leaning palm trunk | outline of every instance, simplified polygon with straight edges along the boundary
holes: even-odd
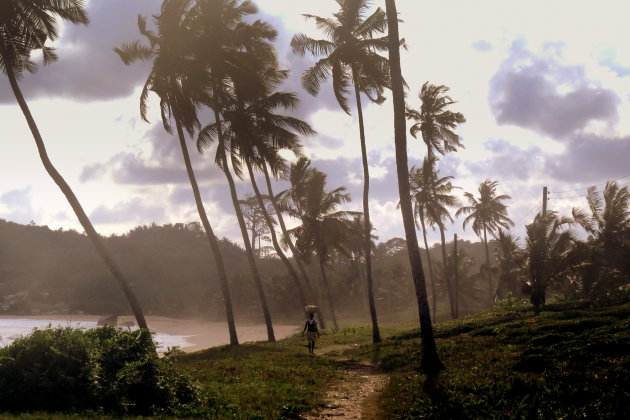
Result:
[[[99,255],[105,263],[120,286],[133,312],[139,327],[143,329],[148,328],[144,315],[136,297],[128,282],[124,277],[120,269],[111,256],[105,246],[69,185],[52,164],[49,158],[42,138],[34,119],[18,85],[15,75],[9,65],[5,65],[5,69],[13,92],[26,119],[37,146],[40,157],[46,170],[49,175],[61,190],[78,218],[80,223]]]
[[[328,301],[330,308],[333,324],[334,329],[338,330],[339,328],[336,317],[331,291],[328,282],[327,276],[325,270],[324,262],[323,257],[321,252],[318,252],[318,257],[320,270],[322,278],[326,292]]]
[[[259,297],[267,330],[268,341],[275,342],[275,337],[271,317],[259,272],[255,260],[252,248],[250,244],[244,219],[239,203],[235,185],[229,168],[222,137],[221,135],[218,144],[222,168],[228,182],[232,200],[242,236],[248,261]],[[220,121],[218,116],[215,112],[216,121]],[[221,133],[220,126],[218,132]]]
[[[422,354],[421,367],[426,374],[432,377],[436,376],[444,367],[439,358],[434,339],[425,281],[415,230],[410,193],[407,153],[404,91],[400,63],[398,24],[398,17],[394,0],[386,0],[386,8],[388,27],[389,56],[392,86],[394,113],[394,128],[398,183],[401,209],[409,256],[418,304],[422,343]]]
[[[440,222],[439,228],[441,237],[441,242],[443,265],[443,274],[445,283],[447,288],[449,299],[451,318],[454,319],[455,317],[455,303],[453,289],[451,279],[449,266],[447,258],[446,245],[444,229]]]
[[[318,308],[318,315],[321,328],[326,328],[324,319],[321,312],[321,307],[318,303],[317,293],[314,289],[306,272],[302,261],[299,256],[299,254],[292,241],[290,235],[288,235],[282,214],[279,208],[272,189],[271,181],[266,164],[262,165],[269,197],[277,216],[280,227],[287,244],[293,255],[294,259],[307,288],[308,294]]]
[[[231,345],[239,345],[234,318],[230,291],[224,264],[222,256],[219,248],[217,239],[209,222],[201,197],[199,189],[190,159],[183,131],[180,122],[176,118],[176,126],[180,144],[188,176],[193,192],[197,209],[209,243],[212,250],[219,277],[219,281],[224,300],[227,321]]]
[[[352,69],[359,122],[360,138],[364,180],[363,199],[364,233],[364,247],[366,266],[368,301],[372,324],[372,333],[373,343],[377,343],[381,341],[374,298],[371,256],[371,228],[369,208],[369,172],[362,110],[359,87],[359,81],[353,65],[352,65]]]
[[[297,273],[282,250],[277,240],[276,234],[273,223],[270,216],[267,211],[266,207],[257,185],[251,164],[248,160],[246,163],[250,178],[251,183],[260,208],[269,230],[274,248],[276,252],[287,269],[291,278],[293,281],[297,291],[302,309],[306,307],[307,303],[305,295]]]
[[[420,217],[421,224],[423,236],[429,269],[429,274],[433,299],[432,300],[432,312],[433,318],[436,318],[437,297],[436,290],[435,279],[433,271],[431,258],[426,233],[426,229],[424,219],[424,217]]]

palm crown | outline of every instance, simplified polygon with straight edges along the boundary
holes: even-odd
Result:
[[[438,177],[439,172],[435,168],[433,159],[425,158],[423,162],[422,168],[412,168],[410,175],[410,186],[414,203],[414,211],[417,217],[423,217],[431,227],[436,224],[443,227],[443,219],[453,220],[447,207],[455,207],[458,203],[457,198],[451,194],[453,189],[458,188],[451,183],[452,176]]]
[[[375,37],[375,35],[384,31],[387,27],[386,14],[379,8],[369,16],[365,17],[369,5],[366,0],[336,0],[340,7],[340,11],[334,14],[334,18],[324,18],[312,15],[303,15],[308,19],[314,20],[318,29],[323,31],[327,39],[314,39],[302,34],[295,35],[290,43],[293,51],[302,56],[308,51],[315,56],[324,56],[312,67],[306,70],[302,78],[305,89],[313,95],[317,95],[322,82],[332,75],[333,90],[339,104],[346,113],[350,113],[347,96],[350,92],[350,82],[358,84],[360,90],[369,96],[371,100],[381,103],[384,99],[382,90],[390,85],[388,60],[377,53],[387,51],[387,36]]]
[[[49,64],[57,59],[54,48],[45,45],[47,41],[54,41],[59,35],[56,16],[73,23],[88,24],[89,20],[85,11],[83,0],[1,0],[0,5],[0,69],[6,73],[9,68],[17,77],[25,70],[32,72],[36,71],[36,65],[30,59],[30,55],[33,50],[42,50],[44,64]]]
[[[513,221],[507,217],[507,206],[501,202],[511,198],[509,195],[496,195],[497,181],[485,180],[479,187],[479,197],[475,197],[470,193],[466,192],[465,196],[470,203],[470,206],[465,206],[456,211],[456,217],[461,214],[468,215],[463,222],[464,229],[470,222],[474,231],[479,237],[485,228],[492,233],[500,228],[508,228],[514,225]]]
[[[419,96],[422,104],[419,112],[408,107],[407,106],[406,113],[407,118],[417,122],[410,129],[410,133],[415,139],[419,131],[425,144],[426,143],[430,156],[433,156],[433,149],[443,155],[447,152],[454,151],[463,146],[458,135],[453,131],[458,124],[465,122],[465,118],[461,113],[448,110],[447,107],[455,103],[447,94],[449,87],[442,85],[435,85],[425,82],[422,87]]]

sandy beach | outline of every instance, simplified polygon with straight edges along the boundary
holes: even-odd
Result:
[[[156,333],[156,340],[170,346],[179,345],[183,351],[190,352],[201,350],[206,348],[229,344],[229,335],[226,323],[201,320],[186,320],[155,316],[146,317],[150,330]],[[55,315],[21,316],[1,315],[0,320],[0,336],[4,336],[29,333],[33,327],[44,328],[49,324],[91,328],[95,326],[100,316],[94,315]],[[265,324],[237,324],[237,332],[240,343],[263,341],[267,339]],[[277,340],[299,332],[301,325],[274,325],[274,330]],[[14,322],[10,330],[3,331],[2,322]],[[119,317],[119,324],[128,321],[135,321],[132,316]],[[14,324],[19,321],[19,326]]]

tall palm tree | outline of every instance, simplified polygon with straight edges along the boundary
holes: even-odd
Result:
[[[428,376],[435,377],[444,367],[438,356],[434,338],[423,270],[415,230],[415,226],[410,193],[405,116],[405,103],[403,81],[400,64],[400,40],[398,30],[398,17],[395,0],[386,0],[386,8],[388,27],[388,42],[394,116],[394,133],[399,195],[409,257],[418,305],[422,344],[421,368]]]
[[[231,154],[233,145],[229,144],[230,140],[226,138],[223,126],[222,112],[233,103],[234,80],[239,79],[244,82],[260,67],[267,66],[269,62],[275,62],[275,54],[271,42],[276,36],[276,31],[267,23],[257,20],[251,23],[244,21],[248,16],[257,13],[257,7],[250,0],[197,0],[193,9],[192,30],[194,34],[195,52],[195,60],[204,67],[205,72],[203,90],[206,105],[211,108],[214,116],[214,122],[200,131],[199,136],[218,140],[215,161],[224,173],[229,186],[232,202],[242,235],[245,249],[255,285],[260,301],[269,341],[276,341],[271,318],[260,274],[250,245],[231,170],[240,176],[242,168],[236,156]]]
[[[226,316],[231,344],[236,346],[238,342],[228,281],[223,260],[216,237],[208,219],[191,162],[184,133],[185,129],[190,135],[200,126],[197,116],[197,111],[201,98],[196,93],[198,86],[194,78],[203,73],[192,58],[192,49],[190,29],[190,16],[191,0],[165,0],[162,6],[160,15],[152,16],[158,33],[147,29],[146,18],[139,16],[138,23],[140,33],[148,39],[149,47],[137,41],[125,44],[119,49],[115,49],[125,64],[130,64],[136,61],[152,61],[152,68],[143,87],[140,99],[140,107],[141,117],[147,122],[148,101],[149,93],[153,92],[159,96],[163,126],[167,132],[172,133],[171,119],[174,121],[187,173],[193,192],[197,209],[215,261],[225,305]]]
[[[453,286],[448,271],[450,266],[447,263],[447,255],[444,220],[447,219],[454,222],[447,207],[455,207],[458,203],[458,199],[450,194],[456,187],[449,181],[454,178],[450,176],[439,178],[439,171],[435,168],[433,159],[429,158],[425,158],[421,170],[412,171],[410,182],[412,186],[412,192],[417,214],[419,208],[423,210],[430,225],[437,225],[440,231],[442,250],[442,265],[445,269],[445,279],[448,291],[449,300],[450,304],[451,316],[455,318],[455,302]],[[421,223],[423,225],[425,217],[423,217]],[[422,203],[417,202],[422,199]]]
[[[68,0],[64,1],[46,0],[37,1],[3,0],[0,4],[0,70],[6,74],[15,97],[23,113],[35,141],[41,159],[46,171],[63,193],[97,252],[121,287],[128,301],[140,328],[147,328],[147,324],[135,294],[117,264],[111,256],[71,188],[54,166],[50,160],[42,137],[18,84],[18,80],[25,70],[32,72],[36,70],[36,65],[29,59],[32,51],[41,50],[45,65],[54,62],[57,58],[54,49],[45,44],[58,38],[57,17],[75,24],[87,25],[89,21],[82,0]]]
[[[427,147],[427,152],[430,159],[435,157],[434,150],[443,155],[447,152],[454,151],[463,146],[458,135],[454,131],[458,124],[465,122],[464,116],[460,113],[451,111],[446,108],[455,103],[447,94],[449,87],[442,85],[435,85],[425,82],[422,87],[418,95],[421,102],[421,107],[419,111],[406,107],[406,114],[407,118],[416,122],[410,127],[410,133],[415,139],[419,131]]]
[[[308,19],[314,20],[318,28],[324,32],[328,39],[314,39],[302,34],[295,35],[291,41],[292,51],[303,56],[307,51],[316,56],[324,56],[312,67],[306,70],[302,79],[303,85],[308,92],[314,95],[318,93],[322,82],[331,75],[334,93],[340,106],[346,113],[351,114],[348,104],[349,84],[353,84],[358,117],[364,181],[363,202],[364,226],[364,242],[369,303],[373,329],[373,342],[381,342],[374,300],[371,260],[371,247],[370,234],[372,229],[369,210],[369,173],[361,97],[360,92],[365,93],[373,102],[380,103],[384,102],[383,90],[390,85],[388,60],[377,53],[387,51],[387,36],[374,37],[385,31],[387,24],[385,13],[379,8],[366,18],[369,5],[367,0],[336,0],[340,8],[332,19],[311,15],[303,15]]]
[[[300,197],[305,196],[305,191],[309,181],[313,174],[314,170],[311,166],[311,161],[305,157],[300,157],[297,162],[291,164],[288,171],[283,174],[280,173],[276,174],[289,181],[290,185],[288,189],[282,191],[274,197],[269,172],[266,164],[262,166],[269,194],[273,198],[272,201],[282,230],[283,238],[283,244],[288,247],[291,251],[309,292],[309,294],[314,301],[316,306],[320,307],[318,313],[322,328],[325,328],[325,320],[321,313],[321,306],[317,303],[320,295],[315,283],[311,282],[304,267],[304,256],[301,251],[297,249],[293,240],[289,235],[282,214],[290,201],[296,207],[298,212],[301,212],[300,205]]]
[[[502,299],[508,296],[508,294],[516,295],[520,295],[520,281],[524,256],[523,252],[518,245],[518,238],[508,231],[499,229],[495,237],[496,244],[495,257],[498,263],[500,274],[496,293],[498,298]]]
[[[325,267],[335,253],[347,255],[346,245],[356,234],[352,228],[350,218],[358,213],[337,210],[341,204],[350,201],[350,197],[345,191],[345,187],[340,187],[330,191],[326,191],[326,175],[314,169],[304,189],[304,195],[297,197],[297,201],[289,200],[283,202],[284,210],[292,217],[298,219],[303,223],[287,232],[296,242],[296,246],[303,254],[316,253],[324,286],[331,311],[334,329],[338,329],[335,307],[327,277]]]
[[[464,229],[470,222],[474,232],[481,238],[483,233],[483,238],[485,249],[487,272],[490,273],[490,257],[487,236],[488,232],[492,233],[496,231],[500,228],[508,228],[514,225],[513,221],[507,216],[507,206],[501,202],[511,198],[509,195],[496,195],[496,190],[499,182],[488,179],[481,183],[478,190],[480,196],[476,197],[470,193],[466,192],[465,195],[471,205],[457,209],[456,216],[462,215],[467,215],[463,222]],[[489,302],[492,306],[494,295],[492,276],[488,274],[489,292]]]
[[[573,219],[566,217],[559,217],[555,211],[547,211],[545,215],[537,214],[532,224],[526,226],[526,237],[525,250],[527,258],[527,269],[529,278],[526,284],[526,291],[529,295],[536,314],[540,313],[546,299],[546,289],[552,282],[557,281],[562,274],[566,272],[569,267],[567,257],[574,239],[572,232],[567,227],[573,223]]]
[[[436,317],[437,303],[437,298],[434,271],[427,238],[427,225],[433,226],[434,224],[428,211],[426,205],[429,201],[430,192],[426,185],[424,169],[424,164],[422,168],[418,168],[412,167],[409,177],[410,187],[412,196],[414,217],[421,230],[423,237],[429,271],[429,279],[431,284],[432,300],[432,313],[434,318]]]
[[[612,269],[618,271],[625,282],[630,281],[630,251],[628,247],[630,236],[630,193],[627,186],[620,187],[616,182],[612,181],[606,183],[603,194],[598,193],[595,187],[589,188],[586,198],[590,209],[590,214],[580,209],[573,209],[573,219],[588,233],[591,247],[591,262],[592,268],[595,272],[589,274],[598,278],[603,276],[604,271]]]

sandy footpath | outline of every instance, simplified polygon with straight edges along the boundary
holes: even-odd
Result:
[[[186,341],[190,345],[182,346],[182,350],[189,352],[196,351],[211,347],[229,344],[229,335],[226,323],[201,320],[186,320],[155,316],[147,316],[146,319],[150,329],[159,334],[166,334],[176,336],[184,336]],[[100,316],[94,315],[56,315],[22,316],[1,315],[0,319],[20,319],[47,320],[77,323],[84,322],[97,322]],[[266,341],[267,337],[265,324],[236,324],[239,343],[259,341]],[[300,331],[301,325],[274,325],[274,331],[277,339],[284,338]],[[119,323],[134,320],[133,316],[120,316]]]

